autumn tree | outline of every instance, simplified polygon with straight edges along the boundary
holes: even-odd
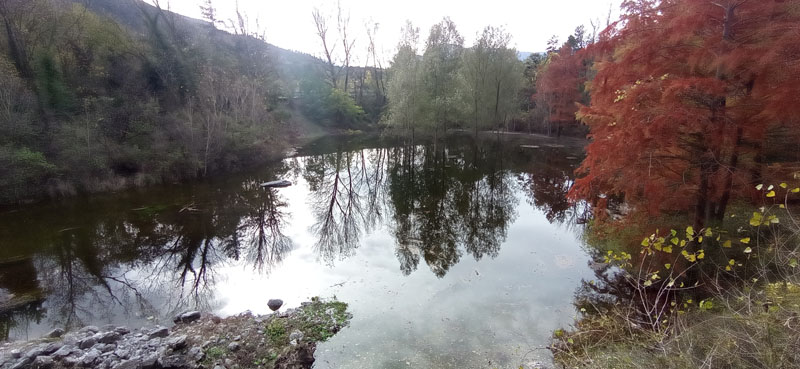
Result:
[[[546,61],[540,67],[540,71],[536,83],[536,94],[532,97],[536,102],[539,109],[543,110],[543,122],[548,134],[552,134],[554,129],[559,137],[565,125],[573,125],[577,123],[576,113],[578,109],[578,104],[583,102],[583,86],[585,82],[586,68],[583,54],[576,50],[574,43],[566,42],[558,51],[549,53]]]
[[[655,213],[692,211],[695,230],[721,221],[732,198],[746,195],[759,180],[766,133],[779,127],[797,130],[799,107],[794,101],[800,93],[800,36],[800,15],[796,1],[696,0],[624,1],[622,20],[601,34],[599,43],[593,46],[597,76],[590,82],[591,104],[580,109],[581,119],[591,130],[586,159],[580,169],[581,176],[571,194],[572,198],[589,198],[601,205],[609,196],[622,199],[636,210]]]

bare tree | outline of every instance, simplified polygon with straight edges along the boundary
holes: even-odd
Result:
[[[376,22],[366,23],[366,32],[368,39],[368,57],[365,66],[369,63],[369,58],[372,57],[372,69],[373,79],[375,80],[376,88],[376,93],[378,96],[378,104],[381,105],[385,102],[386,88],[383,76],[383,69],[381,61],[377,56],[375,37],[379,28],[379,24]]]
[[[355,39],[348,39],[348,31],[350,20],[349,11],[345,16],[340,1],[337,1],[337,25],[343,48],[344,55],[342,61],[345,74],[344,89],[343,87],[344,92],[348,92],[349,80],[349,70],[353,48],[355,44]]]
[[[333,57],[333,53],[336,46],[336,42],[329,42],[328,35],[328,18],[320,12],[319,8],[314,8],[312,14],[316,28],[318,37],[319,37],[322,44],[325,57],[327,61],[327,68],[326,72],[328,81],[332,88],[336,88],[337,84],[338,75]]]

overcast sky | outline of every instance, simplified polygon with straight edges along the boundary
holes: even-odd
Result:
[[[420,38],[423,43],[431,26],[447,15],[455,22],[468,45],[474,41],[475,35],[487,25],[502,26],[513,36],[512,43],[519,51],[545,51],[547,39],[556,34],[563,43],[578,25],[584,24],[590,32],[589,21],[599,19],[604,27],[610,8],[613,20],[618,17],[620,0],[485,0],[481,1],[463,0],[410,0],[390,1],[368,0],[341,0],[342,8],[350,11],[350,26],[356,34],[357,42],[355,49],[358,54],[366,54],[366,40],[364,24],[371,20],[380,24],[378,36],[378,49],[388,60],[395,51],[401,28],[408,19],[421,30]],[[316,7],[333,17],[331,27],[335,36],[335,1],[305,0],[239,0],[239,7],[253,22],[257,16],[266,32],[267,41],[280,47],[320,55],[321,47],[315,31],[312,15],[312,10]],[[200,7],[204,0],[169,0],[172,10],[191,17],[200,18]],[[212,0],[219,13],[218,18],[230,18],[235,7],[235,0]],[[168,0],[160,0],[163,4]]]

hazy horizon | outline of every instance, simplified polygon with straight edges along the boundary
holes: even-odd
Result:
[[[557,2],[533,1],[522,3],[512,0],[500,0],[493,2],[493,6],[481,6],[476,2],[410,0],[390,3],[360,0],[344,0],[340,2],[344,12],[350,12],[350,29],[356,40],[355,57],[360,61],[366,53],[366,39],[365,24],[377,22],[380,26],[376,39],[378,52],[387,62],[395,51],[401,28],[408,19],[420,30],[420,47],[422,47],[431,26],[448,16],[455,22],[467,45],[471,45],[480,31],[487,25],[504,27],[512,36],[511,46],[522,52],[545,52],[547,41],[555,34],[562,43],[580,25],[586,25],[587,33],[591,33],[590,20],[599,20],[604,29],[610,8],[612,20],[618,18],[620,0],[595,1],[591,0],[568,0]],[[321,49],[312,18],[312,9],[317,8],[330,17],[331,38],[336,36],[336,2],[323,2],[316,0],[300,0],[289,2],[246,0],[239,0],[240,11],[248,17],[252,27],[257,20],[266,35],[267,42],[283,48],[319,56]],[[171,10],[189,17],[202,18],[200,7],[205,0],[168,0]],[[235,18],[236,1],[217,1],[212,2],[217,11],[219,19]],[[426,11],[418,11],[426,6]]]

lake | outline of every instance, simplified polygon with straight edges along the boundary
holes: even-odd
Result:
[[[225,316],[247,311],[268,314],[267,299],[281,297],[292,308],[314,296],[347,301],[354,316],[349,327],[318,347],[316,368],[514,368],[551,360],[547,345],[554,329],[568,326],[577,315],[572,300],[581,280],[593,278],[582,238],[583,207],[568,203],[565,198],[583,154],[581,143],[517,135],[487,136],[477,141],[467,134],[434,145],[384,141],[361,136],[328,138],[307,145],[291,158],[247,172],[189,184],[159,186],[113,194],[96,195],[7,209],[0,216],[0,339],[33,339],[56,327],[71,329],[85,325],[169,325],[175,313],[195,308]],[[295,184],[282,189],[262,189],[259,183],[286,178]]]

